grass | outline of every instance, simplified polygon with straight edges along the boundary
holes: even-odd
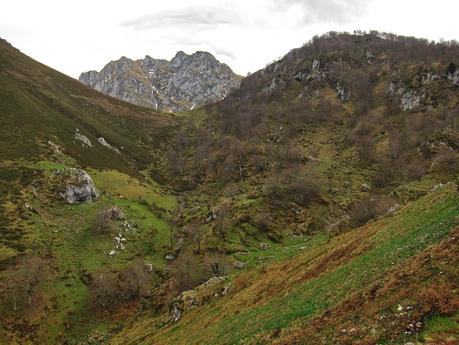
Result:
[[[310,319],[338,303],[354,292],[358,291],[384,276],[389,269],[401,265],[410,258],[430,246],[442,240],[454,225],[459,212],[459,199],[452,187],[447,187],[420,200],[406,207],[393,216],[335,238],[325,245],[319,241],[316,246],[281,265],[276,265],[261,275],[251,275],[256,281],[235,294],[221,299],[218,303],[192,311],[181,320],[176,326],[167,328],[155,334],[147,332],[145,344],[234,344],[245,343],[263,334],[269,334],[277,329],[289,327],[294,324],[307,324]],[[317,256],[310,257],[315,251]],[[132,335],[125,333],[123,337]]]
[[[39,198],[35,199],[30,195],[26,196],[38,212],[31,215],[27,225],[28,232],[27,243],[34,250],[34,254],[52,258],[52,266],[55,274],[47,278],[40,288],[43,300],[41,304],[55,310],[45,316],[46,323],[38,322],[43,325],[36,331],[43,344],[54,344],[65,333],[67,338],[76,340],[96,329],[103,329],[114,322],[110,317],[92,314],[88,308],[89,289],[80,279],[80,272],[92,273],[102,270],[123,268],[134,258],[140,256],[153,265],[154,269],[164,270],[166,263],[164,257],[168,250],[170,235],[169,217],[176,205],[175,199],[166,193],[158,184],[144,179],[143,181],[119,171],[88,169],[102,195],[97,202],[68,205],[52,199],[52,196],[39,189]],[[125,232],[121,221],[116,224],[117,230],[127,239],[126,250],[120,251],[113,257],[109,258],[107,254],[113,247],[113,238],[116,234],[106,235],[94,233],[94,220],[99,210],[116,205],[122,208],[128,221],[133,224],[137,224],[135,231]],[[69,168],[65,163],[43,160],[26,166],[41,172],[42,179],[46,180],[58,169]],[[16,255],[15,250],[1,245],[0,250],[0,260],[6,260]],[[9,173],[12,182],[16,181],[21,175],[13,170]]]
[[[446,337],[449,335],[454,335],[459,336],[459,324],[458,319],[459,315],[457,314],[451,317],[441,316],[437,315],[430,318],[426,321],[425,328],[423,332],[419,336],[419,341],[424,341],[429,338],[433,335]]]

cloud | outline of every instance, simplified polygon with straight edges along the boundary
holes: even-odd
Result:
[[[303,12],[303,22],[309,23],[326,22],[343,24],[353,20],[366,12],[368,6],[369,0],[291,0],[283,2],[273,0],[273,5],[284,10],[290,8],[293,6],[298,6]]]
[[[246,22],[238,11],[231,7],[218,7],[214,5],[191,6],[178,10],[164,10],[154,13],[133,19],[129,21],[122,23],[123,26],[131,28],[135,30],[162,29],[169,27],[180,28],[196,31],[198,29],[211,29],[223,25],[235,25],[239,26],[247,24]]]

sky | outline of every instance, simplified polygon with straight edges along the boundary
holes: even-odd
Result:
[[[457,22],[459,0],[232,0],[128,0],[85,0],[73,1],[51,0],[2,0],[0,19],[0,37],[5,39],[26,54],[49,66],[75,78],[83,71],[101,69],[106,63],[124,56],[134,59],[142,58],[146,55],[170,60],[179,50],[190,54],[199,50],[208,51],[241,75],[258,70],[314,37],[329,31],[377,30],[437,40],[459,39],[459,26]]]

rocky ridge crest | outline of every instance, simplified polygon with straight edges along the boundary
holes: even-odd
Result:
[[[180,50],[171,61],[157,59],[147,56],[143,59],[135,60],[123,57],[116,61],[110,61],[100,72],[94,71],[89,71],[81,74],[79,78],[80,82],[108,95],[138,105],[152,108],[156,110],[176,112],[190,110],[203,105],[217,101],[223,98],[233,89],[238,87],[242,78],[233,72],[227,65],[220,62],[210,53],[199,51],[189,55]]]

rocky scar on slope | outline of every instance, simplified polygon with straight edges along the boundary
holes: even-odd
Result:
[[[58,170],[53,177],[54,183],[57,185],[56,190],[58,197],[67,203],[71,204],[96,200],[99,196],[99,192],[95,186],[91,177],[86,171],[79,169],[72,168],[70,169]]]
[[[196,52],[190,56],[180,50],[171,61],[156,59],[147,56],[143,59],[133,60],[123,57],[119,60],[108,63],[100,72],[92,71],[82,73],[79,78],[81,82],[99,91],[124,101],[158,110],[176,112],[188,110],[223,99],[232,89],[239,87],[242,78],[234,73],[227,65],[219,62],[212,54],[205,52]]]

